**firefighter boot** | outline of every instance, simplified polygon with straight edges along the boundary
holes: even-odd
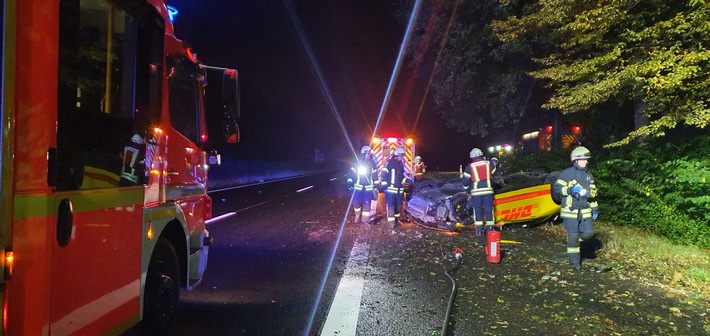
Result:
[[[570,260],[570,265],[574,270],[579,271],[581,268],[581,257],[579,253],[569,253],[568,256],[569,262]]]
[[[361,215],[360,211],[355,211],[355,214],[353,222],[356,223],[360,222]]]

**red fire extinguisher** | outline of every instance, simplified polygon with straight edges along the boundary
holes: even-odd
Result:
[[[487,261],[490,263],[500,263],[501,259],[500,240],[500,232],[498,231],[492,230],[487,232],[487,243],[486,247]]]

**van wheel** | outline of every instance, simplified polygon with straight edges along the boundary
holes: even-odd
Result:
[[[425,178],[419,181],[415,181],[413,184],[412,191],[413,194],[422,193],[429,190],[436,189],[439,187],[438,183],[430,179]]]
[[[157,242],[150,261],[146,277],[146,281],[144,297],[144,312],[143,323],[146,329],[153,333],[167,333],[172,329],[175,323],[177,314],[177,306],[179,299],[179,269],[177,255],[172,245],[165,238],[160,238]]]
[[[451,197],[451,209],[453,213],[454,219],[463,225],[467,225],[472,224],[475,220],[473,211],[468,205],[468,193],[464,192],[461,192],[456,194]]]

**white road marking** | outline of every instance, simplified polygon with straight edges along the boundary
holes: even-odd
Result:
[[[303,191],[309,190],[309,189],[313,188],[313,186],[310,186],[303,188],[296,191],[298,193],[302,192]]]
[[[369,253],[369,244],[365,243],[360,243],[356,241],[350,254],[343,276],[340,281],[339,285],[320,335],[325,336],[333,335],[344,336],[352,336],[356,335],[360,306],[364,284],[364,279]]]

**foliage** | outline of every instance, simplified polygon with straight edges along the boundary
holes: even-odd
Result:
[[[519,17],[511,16],[507,20],[495,22],[493,27],[503,41],[537,41],[541,31],[550,36],[550,44],[555,46],[554,51],[539,56],[537,60],[543,67],[531,73],[534,77],[545,80],[555,92],[543,106],[550,109],[558,109],[564,113],[587,112],[609,102],[625,103],[633,100],[636,112],[650,119],[650,123],[643,125],[612,145],[628,144],[631,140],[662,136],[669,130],[683,124],[704,129],[710,122],[710,91],[706,90],[710,82],[710,53],[707,49],[710,38],[710,9],[703,1],[621,0],[595,1],[560,0],[535,1],[528,6],[529,14]]]
[[[641,228],[679,242],[710,248],[710,178],[710,136],[698,136],[693,141],[673,143],[658,140],[625,147],[609,153],[607,157],[597,164],[593,172],[600,191],[600,212],[611,214],[608,218],[616,224],[633,226]]]
[[[436,112],[440,114],[450,128],[475,135],[500,135],[508,139],[513,138],[528,109],[537,109],[534,92],[541,88],[540,84],[527,74],[535,65],[532,58],[533,52],[528,44],[517,42],[503,43],[495,36],[490,23],[514,13],[514,8],[500,6],[497,0],[476,1],[446,1],[426,2],[422,6],[416,30],[408,49],[412,60],[410,65],[423,80],[431,83],[430,90]],[[401,10],[398,15],[403,22],[409,14],[405,11],[411,8],[409,0],[399,0]]]

